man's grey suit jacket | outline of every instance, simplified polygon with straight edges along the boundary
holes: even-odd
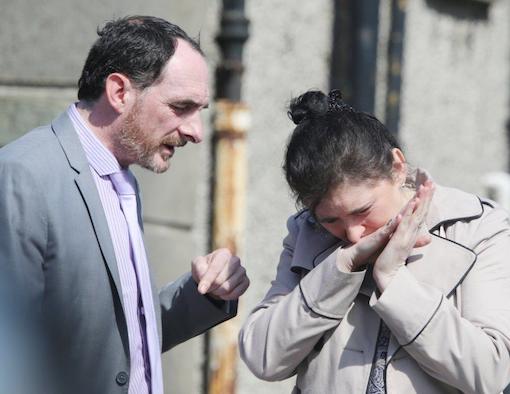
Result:
[[[127,328],[122,306],[123,300],[116,260],[105,216],[95,184],[78,137],[68,116],[64,113],[50,125],[33,130],[0,150],[0,277],[6,278],[17,291],[16,300],[44,318],[44,338],[50,346],[58,369],[57,374],[63,383],[62,391],[69,393],[127,393],[130,366]],[[163,288],[159,293],[153,290],[162,351],[165,351],[223,321],[236,315],[237,302],[219,304],[198,293],[197,287],[189,273]]]

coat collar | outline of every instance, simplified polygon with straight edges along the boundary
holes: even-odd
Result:
[[[70,166],[78,173],[88,169],[89,167],[87,159],[78,136],[74,129],[72,122],[66,112],[64,112],[52,122],[51,127],[57,138],[67,159]]]
[[[446,295],[450,294],[462,280],[476,260],[476,254],[466,246],[449,239],[441,237],[438,230],[442,225],[459,221],[468,221],[480,217],[483,212],[483,207],[479,199],[474,195],[455,189],[443,187],[438,185],[435,192],[426,221],[427,227],[432,236],[431,242],[425,247],[414,249],[407,263],[408,268],[419,281],[436,287]],[[299,228],[291,268],[293,272],[305,274],[319,264],[337,248],[348,244],[344,241],[336,238],[317,225],[309,211],[305,210],[294,216]],[[369,269],[360,291],[370,297],[375,289]],[[418,169],[416,178],[418,185],[431,177],[425,172]]]
[[[457,189],[437,185],[426,220],[427,228],[432,232],[444,223],[475,219],[481,216],[483,212],[483,208],[480,199],[476,196]],[[430,175],[424,170],[418,169],[416,173],[416,187],[418,187],[426,180],[431,179]]]
[[[347,243],[335,237],[318,225],[308,210],[304,210],[294,216],[298,229],[295,243],[295,247],[291,264],[291,271],[298,273],[307,272],[311,270],[321,262],[336,249],[341,246],[347,245]]]
[[[461,282],[476,261],[476,254],[467,245],[463,245],[461,240],[448,238],[444,231],[440,231],[441,227],[461,221],[468,222],[482,216],[484,208],[480,199],[476,196],[457,189],[437,185],[426,220],[427,229],[431,235],[431,242],[424,247],[414,249],[407,261],[407,267],[419,282],[435,287],[440,290],[445,296],[449,296]],[[430,178],[424,170],[418,170],[416,175],[417,185]]]

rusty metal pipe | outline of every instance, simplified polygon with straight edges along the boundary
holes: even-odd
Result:
[[[212,206],[211,215],[211,234],[210,245],[212,249],[227,247],[235,254],[242,255],[242,242],[245,218],[246,148],[246,135],[249,125],[249,112],[247,106],[241,102],[241,83],[244,67],[242,62],[243,46],[248,37],[248,21],[244,14],[244,0],[223,0],[223,7],[221,17],[221,27],[217,39],[222,54],[222,58],[216,70],[216,98],[213,122],[212,161],[213,171],[211,185]],[[236,393],[237,355],[237,337],[239,326],[238,319],[233,319],[211,330],[206,336],[206,354],[208,355],[204,371],[205,392],[209,394],[232,394]]]

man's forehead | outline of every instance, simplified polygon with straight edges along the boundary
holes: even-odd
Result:
[[[209,82],[207,65],[202,55],[190,46],[187,42],[180,40],[175,52],[163,70],[161,82],[172,91],[172,95],[174,99],[191,100],[199,102],[202,105],[206,104],[209,98],[209,91],[208,86]]]
[[[187,42],[179,38],[176,43],[175,53],[170,58],[165,68],[182,72],[196,73],[208,75],[208,67],[204,56],[195,49]]]
[[[187,102],[187,101],[203,105],[207,104],[209,100],[209,93],[208,82],[207,80],[203,81],[193,77],[191,78],[186,78],[183,74],[177,76],[166,81],[163,81],[164,87],[173,101]]]

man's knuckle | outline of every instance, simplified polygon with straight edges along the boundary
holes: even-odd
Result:
[[[231,257],[232,255],[231,251],[227,248],[222,248],[221,247],[220,252],[226,256]]]

